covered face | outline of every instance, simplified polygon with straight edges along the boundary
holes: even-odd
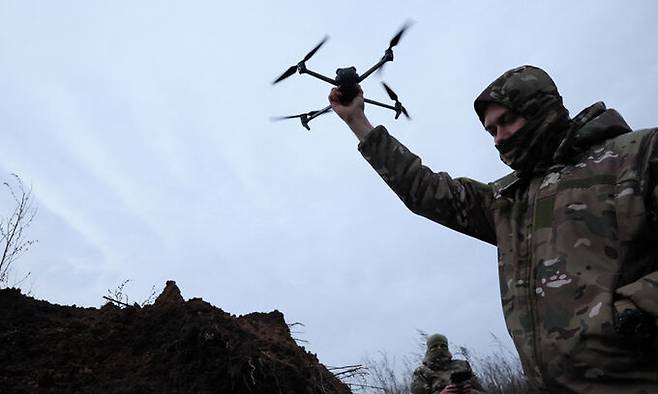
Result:
[[[448,342],[447,338],[443,335],[439,334],[433,334],[428,337],[426,343],[427,346],[425,356],[425,363],[431,365],[439,365],[447,362],[452,359],[452,355],[449,350],[448,346]]]
[[[570,122],[567,109],[563,106],[561,97],[554,82],[546,72],[539,68],[526,65],[507,71],[488,86],[477,98],[474,104],[475,110],[483,124],[487,107],[491,104],[498,104],[526,120],[525,125],[514,133],[511,137],[499,142],[496,146],[500,153],[501,159],[512,168],[522,172],[531,170],[540,164],[551,164],[552,154],[565,134]]]

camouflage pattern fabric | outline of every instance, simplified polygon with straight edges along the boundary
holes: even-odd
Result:
[[[484,122],[484,112],[488,104],[494,103],[507,107],[515,113],[525,118],[526,124],[512,136],[500,142],[496,146],[500,153],[500,157],[502,161],[517,171],[518,175],[522,176],[553,161],[553,156],[558,146],[563,139],[572,122],[569,118],[568,110],[563,106],[562,99],[554,82],[544,70],[533,66],[526,65],[507,71],[488,86],[476,99],[474,103],[475,110],[483,124]]]
[[[448,385],[452,383],[451,378],[452,374],[456,372],[472,372],[471,368],[467,361],[461,360],[451,360],[440,366],[430,366],[425,362],[414,371],[410,388],[411,394],[438,394]],[[474,376],[470,381],[472,388],[472,394],[482,393],[482,388],[477,380]]]
[[[525,65],[507,71],[488,86],[476,99],[474,103],[475,110],[481,122],[484,123],[484,112],[487,105],[491,103],[497,103],[509,108],[512,108],[527,119],[543,118],[546,108],[562,107],[562,99],[554,82],[545,71],[535,66]]]
[[[519,353],[532,393],[658,393],[658,339],[655,333],[638,339],[621,334],[616,328],[618,301],[624,301],[652,319],[654,332],[658,309],[658,153],[657,128],[632,132],[617,112],[597,103],[573,119],[571,129],[564,133],[556,153],[563,160],[520,177],[516,172],[488,185],[466,178],[452,178],[444,172],[433,172],[381,126],[376,127],[359,146],[360,152],[410,210],[455,230],[497,246],[502,303],[508,329]]]

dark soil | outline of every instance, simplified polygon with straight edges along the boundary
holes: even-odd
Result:
[[[281,312],[257,313],[236,317],[197,298],[184,301],[174,282],[169,283],[154,305],[121,307],[109,303],[99,309],[55,305],[22,295],[18,289],[0,289],[0,393],[251,393],[255,394],[278,393],[350,393],[349,389],[325,368],[315,356],[296,344]]]

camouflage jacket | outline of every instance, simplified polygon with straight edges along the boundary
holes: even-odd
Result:
[[[614,326],[617,314],[614,305],[620,299],[629,299],[652,318],[658,317],[658,234],[656,216],[658,200],[658,128],[632,132],[617,112],[597,103],[577,116],[578,131],[569,143],[565,163],[548,168],[527,178],[519,179],[513,174],[487,185],[467,178],[454,179],[444,172],[434,173],[381,126],[376,127],[359,146],[361,153],[411,211],[458,231],[497,246],[502,303],[508,330],[516,345],[532,392],[587,393],[641,393],[658,392],[658,340],[655,336],[640,342],[617,333]]]
[[[424,363],[414,371],[410,387],[411,394],[439,394],[447,385],[451,384],[451,375],[456,372],[464,372],[468,371],[472,372],[471,368],[467,361],[461,360],[451,360],[446,364],[444,368],[438,369],[432,368]],[[478,394],[483,392],[479,383],[475,377],[471,377],[472,394]]]

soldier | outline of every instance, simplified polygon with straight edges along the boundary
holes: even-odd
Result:
[[[422,164],[421,160],[390,135],[384,126],[372,127],[363,111],[364,105],[362,93],[346,106],[339,103],[340,91],[333,89],[329,98],[333,108],[359,138],[359,152],[412,211],[460,232],[497,246],[501,296],[507,326],[521,359],[531,392],[560,393],[658,393],[658,337],[655,332],[658,308],[658,128],[632,131],[618,112],[598,102],[571,118],[553,81],[544,70],[531,66],[523,66],[505,72],[475,99],[475,110],[484,127],[491,135],[502,160],[514,170],[511,174],[488,184],[465,178],[453,178],[444,172],[435,173]]]
[[[438,333],[427,337],[426,344],[426,352],[422,364],[414,371],[411,384],[411,394],[447,394],[452,393],[477,394],[482,392],[482,388],[474,375],[468,362],[464,360],[453,360],[452,355],[449,350],[447,337]]]

